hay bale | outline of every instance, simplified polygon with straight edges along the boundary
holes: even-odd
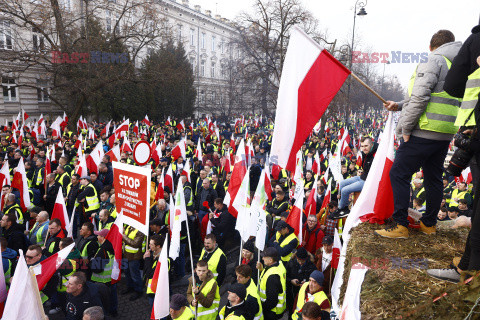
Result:
[[[449,228],[441,228],[436,235],[425,235],[416,230],[410,229],[410,239],[387,239],[374,235],[373,231],[382,227],[376,224],[362,223],[351,231],[351,237],[348,245],[344,272],[343,277],[344,281],[340,294],[340,302],[344,296],[348,279],[352,265],[359,262],[372,268],[366,274],[361,293],[361,305],[362,319],[464,319],[474,304],[471,300],[465,303],[464,297],[461,293],[465,288],[429,277],[426,273],[426,269],[433,268],[447,268],[455,256],[462,256],[468,231],[464,228],[453,229]],[[432,299],[448,290],[447,296],[434,303]],[[469,294],[474,297],[476,287]],[[480,284],[478,288],[480,297]],[[471,285],[468,290],[472,290]]]

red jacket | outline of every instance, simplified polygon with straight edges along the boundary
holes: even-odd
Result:
[[[316,251],[320,248],[321,248],[323,244],[324,232],[320,229],[320,225],[318,223],[312,231],[309,230],[306,222],[303,227],[303,239],[302,246],[309,252],[313,255],[315,255]]]

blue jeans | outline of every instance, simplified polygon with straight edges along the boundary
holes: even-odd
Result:
[[[186,243],[180,243],[180,250],[178,258],[174,261],[175,265],[175,269],[178,277],[183,278],[185,275],[185,265],[186,261],[185,257]]]
[[[339,185],[341,196],[340,201],[338,207],[339,209],[343,209],[348,206],[349,196],[351,193],[356,192],[360,192],[363,188],[365,181],[360,178],[359,176],[357,176],[344,180],[339,183]]]
[[[134,291],[142,293],[143,291],[143,285],[141,276],[140,271],[140,260],[130,260],[132,261],[128,261],[128,268],[127,268],[125,273],[127,280],[127,284],[128,288],[134,289]]]

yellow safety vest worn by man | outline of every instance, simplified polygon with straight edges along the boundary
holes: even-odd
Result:
[[[391,101],[385,106],[391,110],[402,109],[396,129],[396,136],[404,139],[397,151],[393,165],[390,171],[394,198],[394,211],[392,217],[395,223],[394,227],[375,231],[377,235],[388,238],[403,239],[408,238],[408,210],[410,202],[410,181],[413,174],[423,167],[425,190],[429,190],[428,197],[429,204],[420,220],[420,232],[427,234],[434,234],[437,221],[437,216],[443,196],[442,180],[443,166],[450,142],[459,128],[454,124],[462,100],[445,93],[443,86],[452,62],[460,50],[461,42],[455,42],[455,36],[448,30],[440,30],[432,36],[430,43],[431,52],[428,57],[419,63],[409,83],[408,96],[405,101],[397,103]]]
[[[199,288],[200,292],[194,296],[197,301],[197,306],[196,310],[197,314],[197,320],[212,320],[216,319],[220,302],[219,286],[213,276],[212,272],[209,269],[207,277],[201,284]],[[192,277],[188,280],[190,281],[189,288],[187,291],[187,297],[190,302],[193,300],[192,285]],[[197,278],[196,283],[197,287],[199,284]],[[192,310],[196,307],[192,305]]]
[[[250,299],[256,300],[255,301],[257,305],[258,311],[254,316],[254,320],[262,320],[264,319],[262,307],[262,303],[257,286],[254,281],[251,278],[247,284],[246,282],[246,289],[247,295],[245,301],[246,299],[247,306],[249,306]],[[254,303],[254,301],[251,302]]]
[[[262,302],[262,306],[264,317],[267,313],[281,316],[286,308],[286,270],[282,262],[278,261],[273,264],[273,265],[265,267],[260,274],[260,285],[259,296]]]
[[[271,241],[271,245],[276,248],[280,256],[282,261],[286,263],[292,258],[293,252],[297,247],[299,243],[298,239],[294,232],[293,228],[284,221],[278,221],[276,225],[276,229],[275,240]],[[289,231],[284,235],[281,234],[281,230],[285,230],[287,227]]]
[[[226,274],[226,267],[227,265],[226,256],[222,250],[216,244],[216,248],[211,252],[207,252],[203,247],[199,260],[206,260],[208,264],[208,269],[212,272],[215,279],[220,286],[222,284]]]
[[[322,290],[311,295],[308,291],[309,282],[305,282],[301,287],[298,296],[295,311],[292,316],[292,320],[296,320],[299,319],[299,314],[303,307],[306,302],[314,302],[320,306],[323,304],[327,305],[326,304],[330,305],[327,297],[324,291]]]

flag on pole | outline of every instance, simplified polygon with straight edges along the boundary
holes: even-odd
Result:
[[[272,155],[277,161],[280,166],[290,171],[294,171],[297,152],[325,111],[327,107],[347,78],[350,72],[326,50],[298,28],[294,26],[291,33],[280,81],[274,131],[271,150]]]
[[[265,186],[265,182],[268,170],[264,169],[260,177],[252,202],[251,207],[250,206],[252,218],[256,219],[256,224],[252,224],[256,227],[255,238],[255,244],[258,249],[262,251],[264,250],[265,246],[267,228],[266,221],[266,214],[265,207],[267,200],[267,195]]]
[[[0,171],[0,186],[2,189],[3,191],[3,186],[7,185],[11,185],[8,161],[4,161],[4,163]],[[1,190],[0,209],[2,212],[5,203],[4,198],[5,194]]]
[[[114,223],[111,227],[106,237],[107,241],[108,239],[112,245],[114,250],[115,256],[113,264],[111,277],[112,279],[112,284],[119,282],[121,278],[120,276],[121,272],[122,260],[122,248],[123,240],[122,236],[123,232],[123,212],[120,212],[117,217]]]
[[[59,219],[61,223],[61,227],[66,230],[69,231],[68,236],[68,237],[72,237],[72,235],[69,230],[71,230],[70,226],[70,222],[67,211],[64,198],[62,191],[62,188],[59,188],[58,192],[52,213],[51,218],[51,220],[57,218]]]
[[[333,251],[332,256],[331,265],[333,269],[337,269],[338,267],[339,260],[340,256],[340,253],[342,249],[342,246],[337,228],[335,228],[334,236]]]
[[[74,247],[76,245],[73,243],[54,254],[46,259],[42,261],[38,264],[32,267],[33,271],[36,276],[36,278],[38,285],[38,290],[42,290],[51,278],[56,271],[57,271]]]
[[[245,155],[245,145],[243,139],[239,145],[237,151],[235,162],[230,181],[229,186],[224,199],[224,204],[226,204],[230,213],[236,218],[238,213],[233,204],[233,203],[242,183],[243,179],[247,172],[246,160]]]
[[[46,318],[44,311],[35,277],[28,268],[22,250],[19,251],[20,256],[11,283],[10,289],[8,294],[2,319],[29,320],[45,320]],[[28,301],[28,303],[20,303],[23,301]]]
[[[173,225],[170,225],[172,234],[169,255],[170,258],[174,260],[178,258],[180,251],[180,235],[183,221],[187,221],[186,205],[185,200],[182,180],[180,179],[177,186],[177,191],[175,197],[175,205],[173,213]]]
[[[294,199],[296,199],[295,203],[290,212],[286,221],[289,225],[293,228],[296,235],[298,237],[299,243],[302,243],[303,238],[302,240],[303,216],[303,208],[304,194],[303,183],[301,183],[301,190],[299,195]]]
[[[317,184],[318,174],[315,178],[314,183],[307,201],[305,209],[305,213],[307,217],[311,215],[316,215],[317,202]]]
[[[197,147],[195,151],[195,156],[202,164],[203,158],[201,143],[200,138],[199,138],[197,143]]]
[[[251,225],[250,216],[250,183],[249,174],[245,174],[240,187],[232,204],[237,213],[237,216],[235,229],[239,231],[242,240],[247,241],[251,235],[256,233],[251,234],[251,228],[255,228],[255,225]]]
[[[26,176],[26,172],[24,164],[23,158],[20,158],[11,185],[12,188],[17,188],[20,193],[20,205],[24,211],[25,210],[31,207],[29,192],[28,185],[28,181]]]
[[[154,277],[156,276],[155,290],[155,295],[150,319],[155,320],[163,318],[168,316],[170,308],[169,303],[170,298],[169,287],[168,262],[168,256],[167,251],[168,245],[168,237],[166,237],[162,250],[159,257],[154,275]],[[152,287],[153,285],[153,279],[152,277]]]

